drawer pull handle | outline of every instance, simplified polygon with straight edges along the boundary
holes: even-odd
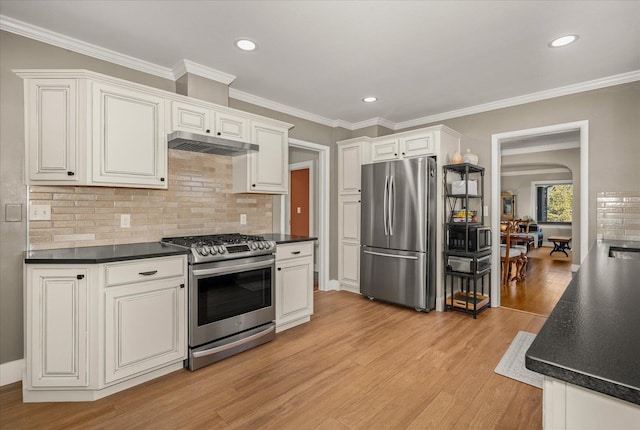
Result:
[[[154,271],[140,272],[139,271],[139,275],[144,276],[150,276],[155,274],[159,271],[155,270],[152,270]]]
[[[301,251],[293,251],[291,252],[293,255],[297,255],[301,253]]]

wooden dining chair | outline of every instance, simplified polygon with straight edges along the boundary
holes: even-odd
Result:
[[[526,272],[527,258],[524,250],[520,247],[513,246],[511,242],[511,234],[517,232],[520,224],[516,221],[503,221],[500,228],[506,233],[506,243],[501,246],[501,253],[500,257],[501,265],[501,280],[502,286],[506,287],[512,279],[518,282],[524,279]]]

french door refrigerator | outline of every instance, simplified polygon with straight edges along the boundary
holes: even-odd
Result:
[[[361,294],[370,298],[412,307],[419,311],[429,311],[435,308],[436,203],[436,179],[437,173],[435,159],[430,156],[396,161],[363,165],[361,169],[361,247],[360,286]]]

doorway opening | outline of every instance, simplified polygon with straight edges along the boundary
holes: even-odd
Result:
[[[330,199],[329,195],[330,187],[329,183],[330,179],[329,167],[330,153],[330,148],[326,146],[296,139],[289,139],[289,147],[300,149],[314,154],[311,170],[309,172],[310,182],[313,182],[314,197],[310,199],[310,236],[317,237],[315,257],[317,276],[317,283],[319,291],[329,291],[329,235]],[[274,217],[274,223],[279,220],[279,225],[274,225],[274,231],[290,234],[289,223],[289,195],[274,197],[280,201],[274,201],[274,213],[279,210],[279,217]],[[293,166],[297,167],[294,159]]]
[[[504,152],[518,153],[518,146],[526,146],[526,142],[544,137],[555,136],[561,136],[565,134],[575,134],[579,155],[579,175],[574,175],[573,179],[578,190],[574,195],[574,200],[578,200],[573,208],[579,208],[579,216],[574,217],[570,232],[575,249],[579,255],[570,264],[573,271],[578,269],[581,261],[586,257],[589,243],[588,231],[589,225],[588,194],[588,120],[496,134],[492,135],[491,207],[492,248],[492,270],[496,275],[492,277],[491,287],[492,307],[501,307],[500,256],[501,237],[500,232],[501,212],[499,212],[502,186],[502,156]],[[539,150],[546,151],[551,149],[547,147]]]

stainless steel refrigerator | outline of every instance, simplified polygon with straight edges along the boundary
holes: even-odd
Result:
[[[436,162],[431,156],[381,163],[362,165],[361,204],[361,246],[360,291],[364,296],[411,307],[421,311],[429,311],[435,308],[436,205]]]

